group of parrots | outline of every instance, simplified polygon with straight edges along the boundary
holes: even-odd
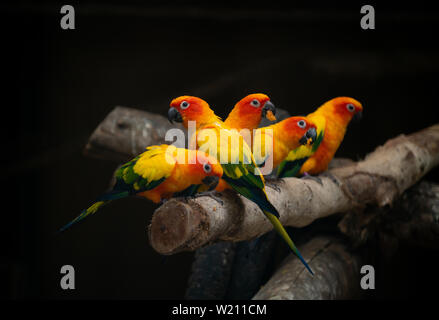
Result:
[[[192,149],[178,148],[172,145],[159,145],[146,147],[146,151],[120,167],[115,173],[116,182],[112,190],[98,197],[90,207],[82,211],[80,215],[61,229],[62,231],[88,216],[97,212],[100,207],[114,200],[134,195],[144,197],[158,204],[172,197],[192,197],[204,193],[231,189],[255,203],[311,274],[313,273],[279,220],[279,213],[269,200],[265,191],[265,180],[259,169],[269,158],[278,178],[293,177],[309,178],[326,170],[343,139],[348,125],[353,118],[361,118],[363,108],[361,102],[349,97],[338,97],[324,103],[314,112],[305,116],[294,116],[266,127],[258,128],[262,116],[274,122],[276,110],[274,105],[266,94],[257,93],[248,95],[236,103],[225,121],[218,117],[206,101],[194,96],[181,96],[172,100],[168,112],[169,121],[182,123],[187,129],[189,122],[194,123],[196,130],[190,139],[196,147]],[[240,142],[238,151],[232,150],[231,143],[222,143],[223,135]],[[253,134],[250,139],[245,139],[239,132],[243,129],[249,129]],[[266,137],[272,141],[268,150],[263,143],[254,144],[255,141],[265,141]],[[209,139],[213,131],[219,139]],[[227,162],[220,154],[228,154]],[[219,134],[226,129],[227,135]]]

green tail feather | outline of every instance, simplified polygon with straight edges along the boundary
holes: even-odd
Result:
[[[127,191],[120,192],[114,191],[112,191],[101,196],[88,208],[82,211],[80,215],[79,215],[73,220],[61,228],[58,232],[62,232],[64,231],[73,225],[79,222],[88,216],[97,212],[103,205],[107,204],[113,200],[120,199],[129,196],[129,192]]]
[[[307,269],[311,274],[311,275],[315,275],[311,269],[307,263],[304,259],[292,240],[283,226],[277,217],[272,214],[268,212],[264,211],[265,216],[267,217],[281,237],[284,239],[295,254],[301,261]]]
[[[279,214],[276,209],[269,201],[263,188],[255,187],[255,186],[247,183],[247,185],[240,180],[232,179],[224,175],[223,178],[233,190],[255,203],[263,211],[269,212],[279,218]]]
[[[78,216],[73,220],[61,228],[60,228],[59,232],[63,232],[74,224],[75,224],[82,220],[91,214],[93,214],[97,212],[100,207],[106,204],[111,201],[100,201],[96,202],[88,208],[82,211],[80,215]]]

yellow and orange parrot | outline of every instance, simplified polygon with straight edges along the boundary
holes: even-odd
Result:
[[[297,127],[304,128],[307,126],[307,122],[316,124],[306,118],[302,117],[290,117],[275,124],[265,127],[256,129],[254,136],[253,154],[257,165],[261,166],[267,162],[272,164],[272,168],[278,167],[285,159],[292,150],[303,148],[310,148],[313,143],[317,136],[316,127],[311,127],[301,139],[298,144],[294,138],[296,134]],[[272,141],[272,143],[265,144],[269,141]]]
[[[248,129],[248,135],[243,134],[243,137],[248,146],[252,146],[253,130],[257,128],[262,118],[264,117],[271,121],[275,121],[276,108],[267,95],[262,93],[256,93],[254,94],[250,94],[238,101],[224,122],[225,125],[229,128],[235,129],[242,133],[241,129]],[[216,190],[220,192],[227,188],[227,183],[221,178]]]
[[[182,96],[172,100],[168,113],[168,117],[170,121],[182,122],[187,129],[189,121],[195,121],[196,131],[194,135],[191,139],[195,141],[197,147],[216,157],[223,167],[223,179],[227,182],[228,186],[243,196],[257,204],[267,218],[273,225],[275,229],[287,243],[292,250],[299,258],[312,275],[313,273],[284,228],[279,220],[279,214],[277,210],[270,202],[265,191],[265,184],[264,179],[255,163],[251,150],[240,134],[234,129],[227,127],[223,121],[215,115],[214,111],[210,108],[207,102],[199,98],[191,96]],[[292,129],[291,139],[297,148],[303,140],[307,140],[309,135],[308,130],[313,128],[315,133],[315,126],[305,121],[304,118],[299,119],[306,122],[304,127],[297,126],[293,133]],[[234,140],[236,143],[235,147],[232,147]]]
[[[192,196],[198,191],[200,186],[202,186],[209,190],[213,190],[217,185],[223,173],[223,169],[216,159],[211,157],[202,151],[179,148],[163,144],[159,146],[151,146],[146,148],[146,151],[120,167],[115,173],[116,182],[112,190],[98,197],[90,207],[82,211],[80,215],[59,230],[64,231],[72,225],[97,212],[99,208],[113,200],[119,199],[134,195],[144,197],[156,203],[174,196]]]
[[[299,175],[315,175],[327,170],[329,164],[343,140],[348,125],[353,118],[361,118],[363,108],[361,103],[354,99],[349,97],[337,97],[325,103],[314,112],[305,117],[316,124],[317,130],[317,138],[315,142],[312,146],[301,146],[291,151],[285,159],[279,166],[277,173],[278,177],[291,177]]]
[[[252,130],[258,127],[262,117],[266,117],[269,121],[275,121],[276,119],[275,115],[276,111],[275,107],[267,95],[260,93],[248,95],[236,103],[236,104],[224,122],[227,127],[238,129],[236,130],[247,129]]]

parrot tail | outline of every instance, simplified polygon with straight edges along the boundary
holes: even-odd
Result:
[[[58,233],[60,233],[64,231],[73,225],[77,223],[85,218],[91,214],[93,214],[97,212],[100,208],[106,204],[107,204],[113,200],[120,199],[129,196],[129,192],[127,191],[119,192],[121,191],[112,191],[101,196],[89,207],[81,212],[77,217],[67,224],[61,228],[59,229]]]
[[[292,240],[283,226],[279,220],[276,216],[266,211],[264,211],[264,213],[281,237],[284,239],[295,254],[301,261],[310,273],[314,276],[313,272],[307,263],[304,259]]]

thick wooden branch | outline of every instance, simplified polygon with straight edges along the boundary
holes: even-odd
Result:
[[[361,259],[359,255],[351,252],[343,241],[332,237],[320,236],[313,239],[299,248],[303,256],[309,263],[311,267],[315,272],[315,276],[311,276],[302,266],[300,260],[293,255],[289,255],[271,278],[257,293],[253,298],[255,300],[310,300],[333,299],[352,299],[360,296],[360,273]]]
[[[410,135],[402,135],[390,140],[370,154],[362,161],[332,169],[320,176],[321,184],[313,180],[305,179],[289,178],[267,183],[267,193],[270,200],[280,213],[282,223],[288,226],[303,227],[317,219],[337,213],[341,213],[370,204],[381,207],[388,206],[408,188],[424,176],[428,171],[439,163],[439,124]],[[157,209],[153,216],[149,230],[150,242],[154,249],[163,254],[171,254],[185,250],[193,250],[211,242],[222,240],[232,241],[249,240],[267,232],[273,228],[256,205],[231,191],[221,194],[222,204],[211,197],[205,196],[190,200],[180,199],[172,199]]]
[[[391,208],[379,208],[373,207],[366,210],[361,214],[352,213],[344,216],[339,224],[339,228],[344,234],[350,238],[352,245],[359,246],[365,243],[371,238],[376,238],[377,236],[392,245],[402,242],[408,242],[415,246],[436,248],[439,240],[439,185],[431,182],[423,181],[410,188],[397,200]]]
[[[289,255],[267,283],[259,291],[253,299],[350,299],[360,297],[359,281],[360,267],[367,259],[389,261],[405,244],[410,243],[410,248],[417,247],[424,247],[437,248],[439,237],[439,185],[423,181],[408,189],[395,203],[392,208],[384,208],[372,207],[361,214],[353,213],[346,215],[340,223],[340,229],[351,239],[329,237],[320,235],[315,237],[301,248],[302,255],[308,260],[313,270],[317,270],[315,277],[310,277],[301,263],[293,255]],[[375,250],[364,244],[378,241],[381,250]],[[386,276],[382,274],[381,278],[385,281]]]
[[[226,295],[232,273],[233,262],[235,255],[235,244],[230,242],[220,242],[212,245],[201,248],[196,251],[192,267],[191,276],[189,277],[188,284],[185,294],[185,298],[191,300],[209,300],[224,299],[225,295]]]

